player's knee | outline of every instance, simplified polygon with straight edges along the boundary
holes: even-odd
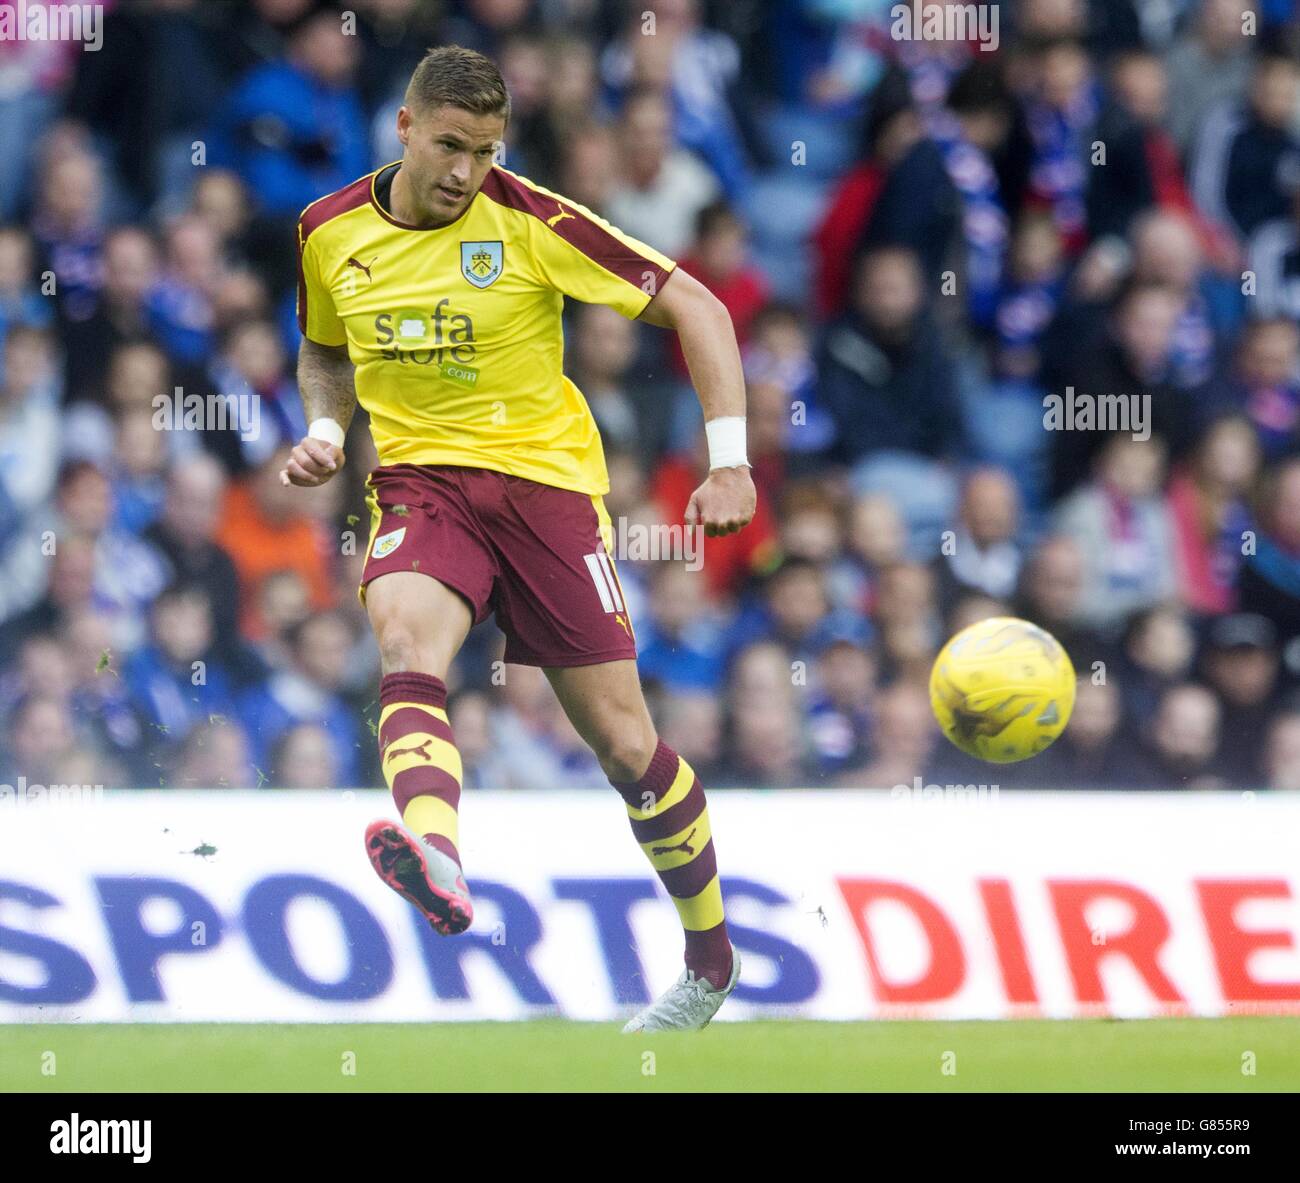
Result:
[[[651,729],[642,730],[632,725],[625,729],[618,729],[601,737],[597,747],[596,754],[604,772],[614,781],[635,781],[640,779],[648,767],[657,743],[657,738]]]
[[[408,671],[419,671],[422,665],[421,650],[414,632],[403,623],[394,622],[379,629],[377,633],[377,641],[384,674]]]

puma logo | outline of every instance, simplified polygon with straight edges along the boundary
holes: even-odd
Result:
[[[693,827],[685,840],[678,844],[674,845],[654,846],[651,851],[651,855],[657,855],[664,854],[675,851],[680,851],[693,855],[695,852],[689,841],[694,837],[697,827]]]
[[[427,762],[433,762],[432,754],[428,750],[430,741],[426,739],[419,744],[403,749],[392,749],[391,746],[385,751],[384,760],[410,754],[418,754]]]
[[[547,220],[547,226],[554,228],[560,220],[567,218],[576,219],[576,215],[566,210],[561,205],[560,212],[548,219]]]
[[[631,636],[631,631],[624,617],[620,614],[615,614],[615,620],[622,626],[630,638]]]
[[[375,256],[371,261],[370,265],[364,265],[358,261],[355,257],[349,257],[346,261],[346,265],[354,268],[364,273],[368,281],[372,281],[371,268],[379,256]]]

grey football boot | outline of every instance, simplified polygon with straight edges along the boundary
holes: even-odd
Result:
[[[741,955],[732,947],[733,964],[729,980],[722,989],[715,988],[705,979],[696,977],[692,971],[685,969],[674,985],[653,1002],[628,1021],[622,1030],[625,1034],[671,1030],[700,1030],[707,1026],[725,1000],[734,990],[739,980],[741,968]]]

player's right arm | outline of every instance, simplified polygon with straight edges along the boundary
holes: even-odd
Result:
[[[297,376],[299,390],[308,423],[314,425],[324,420],[333,420],[345,434],[356,406],[354,370],[346,345],[336,346],[323,345],[304,336],[299,349]],[[345,457],[342,447],[324,439],[315,437],[310,432],[294,448],[281,475],[281,483],[310,487],[324,483],[343,465]]]
[[[310,431],[295,447],[281,475],[281,484],[314,487],[327,481],[344,464],[343,439],[356,407],[355,370],[348,352],[346,330],[336,311],[329,288],[321,281],[315,256],[315,240],[308,242],[301,217],[298,226],[298,324],[303,336],[298,355],[297,381]]]

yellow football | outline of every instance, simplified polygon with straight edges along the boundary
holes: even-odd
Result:
[[[954,635],[937,655],[930,676],[931,706],[945,736],[962,751],[990,762],[1007,763],[1023,760],[1044,750],[1061,734],[1068,722],[1075,702],[1076,682],[1074,668],[1064,648],[1052,635],[1032,623],[1012,617],[994,617],[977,622]]]

